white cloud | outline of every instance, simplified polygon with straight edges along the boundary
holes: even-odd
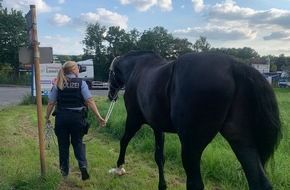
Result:
[[[187,37],[193,37],[197,38],[200,36],[204,36],[209,39],[216,40],[251,40],[256,39],[259,35],[260,39],[268,40],[271,40],[280,38],[287,39],[289,38],[289,34],[284,32],[279,32],[290,28],[290,10],[269,9],[271,10],[255,10],[250,8],[242,7],[237,6],[235,1],[231,0],[227,0],[223,2],[212,5],[203,5],[203,0],[191,0],[195,6],[195,11],[204,10],[202,14],[208,23],[204,26],[196,27],[190,27],[186,29],[182,29],[174,31],[175,34],[180,35]],[[206,10],[203,8],[206,7]]]
[[[59,35],[50,36],[48,35],[46,36],[44,36],[41,40],[41,47],[53,47],[53,54],[73,55],[79,55],[83,53],[82,50],[84,47],[82,43],[81,44],[81,39],[77,39]]]
[[[290,40],[290,33],[288,32],[284,32],[278,31],[280,32],[274,32],[267,36],[263,37],[264,40],[278,40],[276,39],[281,40]]]
[[[213,19],[213,18],[217,19],[232,20],[237,20],[248,19],[254,15],[257,11],[253,10],[254,9],[240,7],[235,5],[235,2],[231,0],[227,0],[221,4],[216,4],[213,6],[209,7],[209,12],[207,15],[208,19]]]
[[[255,11],[253,9],[240,7],[235,5],[236,3],[235,1],[231,0],[227,0],[221,3],[218,3],[214,5],[211,7],[212,11],[216,11],[222,13],[222,12],[226,13],[230,13],[247,14]]]
[[[213,25],[208,24],[206,27],[199,27],[189,28],[181,30],[177,30],[173,32],[175,34],[180,36],[189,37],[195,37],[204,36],[208,38],[208,39],[225,41],[230,40],[237,40],[250,39],[254,39],[258,33],[246,27],[244,28],[242,27],[240,28],[222,25],[221,26]]]
[[[66,36],[60,35],[54,35],[46,36],[40,40],[41,42],[41,46],[46,47],[53,47],[54,51],[54,54],[58,54],[77,55],[82,54],[84,46],[81,42],[84,34],[87,23],[91,23],[95,24],[97,22],[104,26],[120,26],[120,28],[126,29],[128,20],[127,16],[124,16],[114,12],[109,11],[103,8],[99,8],[95,12],[91,12],[83,13],[77,18],[71,18],[66,15],[56,14],[51,22],[51,23],[56,24],[60,26],[68,25],[76,29],[71,31],[79,34],[75,37]]]
[[[138,9],[138,10],[143,12],[148,10],[152,7],[154,6],[158,6],[162,8],[161,9],[165,11],[169,11],[172,10],[172,1],[170,0],[120,0],[120,3],[124,5],[129,4],[130,4]]]
[[[120,28],[126,29],[127,27],[127,25],[128,17],[123,15],[117,14],[119,13],[112,12],[103,8],[99,8],[94,12],[82,13],[79,18],[78,23],[81,21],[83,24],[86,23],[93,23],[93,24],[97,22],[105,26],[120,26]]]
[[[226,0],[221,3],[213,4],[212,5],[208,4],[204,5],[200,15],[205,19],[206,24],[198,26],[190,27],[183,29],[173,31],[175,35],[187,38],[193,42],[201,36],[206,37],[213,47],[251,47],[261,54],[273,54],[278,55],[282,53],[289,55],[290,50],[289,46],[290,40],[290,31],[289,33],[290,25],[290,10],[286,10],[273,8],[266,10],[257,10],[246,7],[237,6],[235,1],[231,0]],[[193,0],[191,1],[196,3],[194,7],[197,12],[198,3],[203,1]]]
[[[158,5],[163,9],[161,10],[168,11],[172,10],[172,4],[171,0],[159,0],[158,2],[157,0],[157,5]]]
[[[290,22],[289,24],[290,16],[290,11],[288,10],[283,10],[273,9],[269,9],[271,10],[262,11],[258,11],[250,18],[249,22],[250,22],[256,25],[270,28],[274,29],[271,27],[275,26],[276,29],[290,29]]]
[[[202,11],[204,7],[203,0],[192,0],[193,5],[195,12],[201,12]]]
[[[3,7],[7,7],[9,9],[13,8],[14,9],[20,11],[21,11],[24,13],[28,12],[30,9],[30,5],[35,5],[37,13],[51,12],[51,11],[59,9],[58,7],[50,7],[49,4],[48,6],[44,0],[4,0],[2,4]]]
[[[248,22],[248,27],[269,29],[270,27],[272,30],[275,24],[277,29],[278,26],[280,30],[282,28],[286,29],[290,29],[290,22],[289,24],[290,16],[290,11],[288,10],[275,9],[265,10],[253,10],[253,9],[236,6],[234,1],[228,0],[221,4],[217,4],[209,8],[209,11],[206,17],[209,22],[217,22],[221,23],[230,21],[243,22]]]
[[[69,23],[71,23],[72,19],[66,15],[56,14],[55,14],[53,19],[53,23],[59,26],[61,26],[65,25]]]

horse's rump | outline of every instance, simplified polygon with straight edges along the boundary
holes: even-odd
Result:
[[[177,118],[190,118],[190,120],[182,120],[184,126],[205,125],[202,127],[208,127],[219,129],[227,119],[228,111],[237,99],[234,97],[238,97],[241,102],[239,107],[234,109],[246,109],[241,111],[248,114],[247,121],[253,132],[263,166],[272,154],[278,143],[281,136],[280,126],[281,126],[276,98],[271,86],[262,74],[261,74],[254,68],[238,61],[226,55],[216,54],[206,54],[187,54],[175,61],[171,81],[171,109],[173,121],[181,121]]]

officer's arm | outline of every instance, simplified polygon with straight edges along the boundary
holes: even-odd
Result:
[[[46,115],[45,118],[47,122],[48,122],[52,111],[55,105],[55,102],[49,101],[48,102],[46,111]]]
[[[106,124],[106,122],[101,116],[99,112],[93,99],[94,98],[89,98],[85,100],[86,103],[90,109],[94,114],[97,118],[99,122],[102,126]]]

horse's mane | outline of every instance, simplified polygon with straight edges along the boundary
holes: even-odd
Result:
[[[146,54],[150,54],[150,55],[158,57],[162,59],[162,57],[153,51],[149,50],[133,50],[129,51],[126,55],[125,53],[124,58],[128,57],[129,56],[138,56]]]

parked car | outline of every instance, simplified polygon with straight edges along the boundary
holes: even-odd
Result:
[[[286,79],[288,78],[280,78],[280,80],[278,82],[278,86],[281,87],[285,87],[283,88],[290,87],[290,82]]]

